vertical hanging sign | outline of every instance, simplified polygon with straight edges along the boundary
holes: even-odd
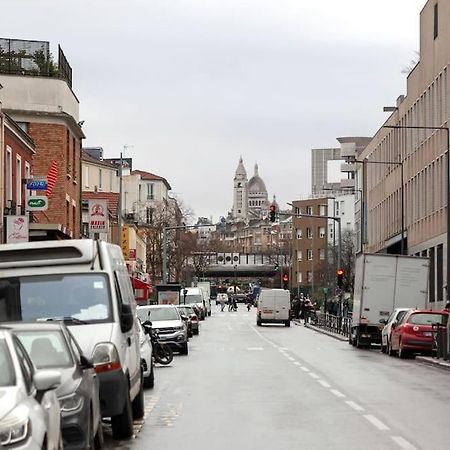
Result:
[[[108,233],[108,201],[105,199],[88,199],[89,217],[89,234],[98,233]]]

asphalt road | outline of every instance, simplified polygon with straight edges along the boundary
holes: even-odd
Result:
[[[155,375],[155,388],[146,392],[147,412],[145,423],[136,425],[136,439],[122,443],[107,439],[107,449],[154,449],[244,450],[325,449],[365,450],[374,449],[416,449],[437,450],[450,448],[450,391],[450,373],[409,360],[393,358],[372,350],[361,350],[301,326],[270,326],[256,327],[255,310],[249,312],[241,305],[239,311],[235,313],[214,309],[212,317],[201,323],[200,336],[190,339],[190,356],[176,356],[171,366],[157,368]]]

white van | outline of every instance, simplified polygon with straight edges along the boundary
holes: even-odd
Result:
[[[288,290],[280,289],[263,289],[260,293],[257,305],[257,325],[260,326],[264,323],[284,323],[288,328],[290,325],[290,293]]]
[[[207,315],[211,316],[211,308],[210,299],[206,295],[204,291],[201,287],[190,287],[186,288],[187,293],[185,297],[185,304],[195,304],[201,311],[201,315],[200,320],[204,320]],[[184,300],[184,298],[182,297],[181,304]]]
[[[134,296],[127,270],[120,247],[106,242],[87,240],[46,241],[17,244],[0,245],[0,322],[63,320],[75,337],[86,356],[91,357],[100,382],[100,398],[103,417],[111,417],[113,436],[117,438],[130,438],[133,433],[133,418],[142,418],[144,414],[144,400],[140,354],[140,345]]]

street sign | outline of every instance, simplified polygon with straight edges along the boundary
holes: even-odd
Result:
[[[29,190],[47,190],[48,185],[47,184],[47,180],[45,179],[30,179],[28,180],[27,181],[26,188]]]
[[[26,210],[29,211],[44,211],[48,209],[48,197],[46,196],[29,196],[26,201]]]

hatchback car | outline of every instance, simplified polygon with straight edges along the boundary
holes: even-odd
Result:
[[[180,314],[176,306],[172,305],[153,305],[149,306],[138,306],[137,311],[138,317],[144,325],[147,320],[152,322],[152,328],[158,332],[160,341],[168,344],[174,349],[178,351],[182,354],[188,355],[188,338],[187,327]]]
[[[392,323],[391,340],[389,344],[388,352],[391,356],[397,353],[400,358],[404,358],[411,356],[415,353],[431,353],[433,345],[433,325],[436,324],[446,326],[448,318],[448,311],[436,311],[412,309],[406,313],[398,323]]]
[[[65,449],[83,449],[103,446],[103,434],[99,394],[99,382],[93,364],[85,357],[70,331],[61,321],[57,323],[16,323],[7,325],[26,349],[36,369],[52,369],[61,372],[61,383],[56,390],[56,394],[59,400],[61,411],[61,429]]]
[[[62,440],[60,426],[60,411],[58,399],[54,390],[59,384],[61,380],[61,375],[58,371],[50,370],[37,370],[33,365],[29,356],[20,341],[8,330],[0,328],[0,448],[57,450],[62,448]]]
[[[389,343],[391,339],[391,332],[393,323],[398,323],[410,308],[396,308],[389,316],[387,320],[385,319],[380,319],[380,323],[384,324],[381,334],[381,352],[386,353],[389,346]]]

